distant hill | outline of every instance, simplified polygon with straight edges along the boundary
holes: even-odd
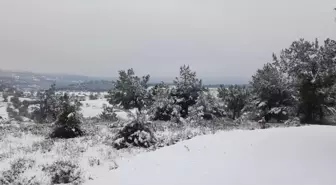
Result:
[[[90,80],[92,81],[88,81],[80,83],[76,83],[61,87],[57,88],[58,90],[62,90],[79,91],[93,91],[98,92],[107,91],[111,89],[113,84],[112,81],[102,80]]]
[[[47,74],[28,72],[19,71],[1,70],[0,68],[0,80],[2,83],[9,84],[17,88],[22,89],[44,89],[50,87],[51,84],[56,83],[56,86],[62,88],[60,87],[65,87],[71,84],[78,84],[83,83],[88,81],[107,80],[107,78],[93,77],[86,76],[80,75],[56,74]]]
[[[1,70],[0,68],[0,84],[6,84],[6,86],[13,87],[20,89],[25,89],[29,90],[34,89],[44,89],[49,88],[51,84],[56,83],[56,87],[57,89],[77,91],[109,91],[112,87],[112,81],[116,78],[96,77],[92,77],[81,75],[57,74],[47,74],[19,71]],[[221,82],[221,78],[208,78],[204,81],[205,87],[217,88]],[[161,81],[165,81],[165,84],[172,85],[172,80],[169,80],[169,78],[153,78],[152,76],[149,86],[152,86],[161,82]],[[227,82],[230,82],[236,84],[246,84],[247,79],[229,78],[223,79],[224,84],[231,84]]]

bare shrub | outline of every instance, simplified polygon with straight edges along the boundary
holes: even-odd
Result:
[[[32,146],[32,150],[34,151],[41,150],[42,153],[50,152],[54,145],[54,140],[52,139],[45,139],[45,140],[37,142],[34,142]]]
[[[22,181],[21,176],[24,172],[33,167],[35,163],[35,161],[31,159],[19,158],[12,163],[10,169],[2,172],[0,176],[0,184],[5,185],[17,185],[21,184],[20,181]],[[25,184],[31,184],[29,180],[27,180]]]
[[[79,165],[74,163],[70,161],[66,161],[58,160],[60,161],[55,161],[52,165],[43,166],[42,170],[50,175],[52,184],[63,184],[68,183],[77,184],[81,184],[83,181],[81,168],[80,170]]]
[[[92,167],[93,166],[99,166],[101,164],[100,160],[96,157],[89,157],[88,161],[90,166]]]
[[[284,123],[286,126],[300,126],[301,124],[300,118],[296,117],[295,117],[293,118],[292,118],[288,120]]]

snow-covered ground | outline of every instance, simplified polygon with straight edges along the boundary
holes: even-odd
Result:
[[[97,116],[102,113],[103,109],[103,105],[109,105],[108,101],[105,99],[98,99],[96,100],[90,100],[82,101],[80,102],[84,105],[81,108],[81,113],[82,113],[84,117],[88,118],[89,117],[93,117]]]
[[[33,101],[35,99],[29,98],[27,98],[19,97],[19,99],[21,102],[26,101]]]
[[[81,108],[81,112],[85,118],[95,117],[100,115],[102,113],[104,104],[108,106],[111,106],[108,101],[107,99],[99,99],[95,100],[90,100],[82,101],[80,102],[84,105]],[[118,111],[116,110],[117,117],[121,120],[128,120],[128,114],[124,111]],[[136,111],[136,109],[133,109],[131,111],[134,115]]]
[[[335,174],[336,168],[336,127],[326,126],[306,126],[295,128],[279,128],[263,130],[222,132],[212,135],[202,136],[151,152],[140,154],[130,159],[129,158],[117,161],[119,168],[111,171],[100,171],[98,177],[91,181],[87,181],[85,185],[104,184],[137,185],[173,185],[201,185],[215,184],[244,185],[251,184],[255,185],[284,184],[288,185],[327,184],[336,184],[336,178]]]
[[[6,110],[7,108],[7,103],[5,102],[0,102],[0,116],[4,119],[8,119],[8,114]]]

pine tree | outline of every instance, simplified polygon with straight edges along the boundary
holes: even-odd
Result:
[[[230,85],[227,89],[224,85],[221,85],[218,89],[218,98],[220,98],[223,100],[227,107],[227,108],[229,112],[230,110],[232,119],[234,119],[238,118],[241,114],[241,112],[248,102],[248,100],[250,93],[249,89],[245,86],[234,85]]]
[[[321,46],[317,40],[314,42],[309,42],[301,39],[298,41],[293,42],[289,48],[282,51],[280,55],[280,58],[274,57],[276,63],[281,69],[284,74],[290,79],[294,89],[299,98],[298,113],[304,114],[304,122],[309,122],[322,121],[325,116],[335,112],[336,101],[335,97],[336,93],[336,41],[328,39],[323,42],[325,43]]]
[[[266,122],[267,121],[272,118],[276,118],[279,122],[281,119],[285,119],[290,112],[290,107],[294,106],[297,102],[297,98],[295,98],[295,93],[290,82],[275,63],[266,63],[262,69],[258,69],[255,75],[252,76],[252,81],[250,82],[253,92],[253,94],[257,97],[251,101],[254,110],[258,109],[262,112],[261,116],[266,118]]]
[[[204,90],[202,83],[203,82],[196,77],[196,72],[191,71],[190,67],[185,65],[181,67],[180,68],[180,76],[175,78],[174,83],[174,88],[172,91],[172,95],[175,99],[177,106],[178,104],[181,108],[181,117],[186,118],[188,115],[189,111],[189,107],[195,104],[198,98],[200,92]]]
[[[147,90],[148,86],[148,83],[150,76],[148,75],[141,78],[135,75],[133,69],[129,69],[126,71],[119,71],[119,78],[118,80],[114,82],[114,86],[112,90],[109,91],[109,103],[113,105],[120,106],[125,109],[129,109],[136,108],[140,111],[148,105],[149,99],[149,95]]]
[[[71,138],[83,135],[83,131],[82,131],[80,126],[81,122],[81,114],[79,113],[81,105],[80,101],[75,100],[74,102],[70,102],[70,100],[68,94],[66,94],[60,98],[61,105],[60,110],[61,108],[61,112],[57,117],[57,119],[54,123],[54,128],[52,134],[51,132],[51,137],[64,138]]]
[[[33,118],[40,122],[45,122],[49,123],[55,121],[57,118],[57,116],[60,112],[60,103],[57,98],[56,95],[56,88],[55,84],[52,84],[50,88],[44,91],[39,91],[37,94],[39,100],[38,101],[38,107],[34,110],[33,114]]]
[[[175,101],[171,95],[171,90],[168,85],[167,85],[162,82],[161,84],[158,84],[153,87],[150,91],[151,98],[152,100],[152,104],[148,112],[152,120],[159,120],[168,121],[174,119],[176,119],[174,121],[180,120],[179,119],[179,115],[180,109],[178,105],[174,104]]]

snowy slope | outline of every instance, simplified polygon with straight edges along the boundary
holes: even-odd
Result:
[[[95,184],[150,185],[201,185],[215,184],[244,185],[248,184],[259,185],[279,184],[294,185],[302,184],[306,185],[311,184],[336,184],[336,127],[320,126],[307,126],[296,128],[281,128],[262,130],[221,132],[215,135],[211,135],[198,137],[191,140],[182,142],[176,145],[160,149],[154,152],[144,153],[130,159],[125,159],[117,162],[119,166],[117,170],[106,172],[102,171],[98,177],[91,181],[86,182],[87,185]]]

